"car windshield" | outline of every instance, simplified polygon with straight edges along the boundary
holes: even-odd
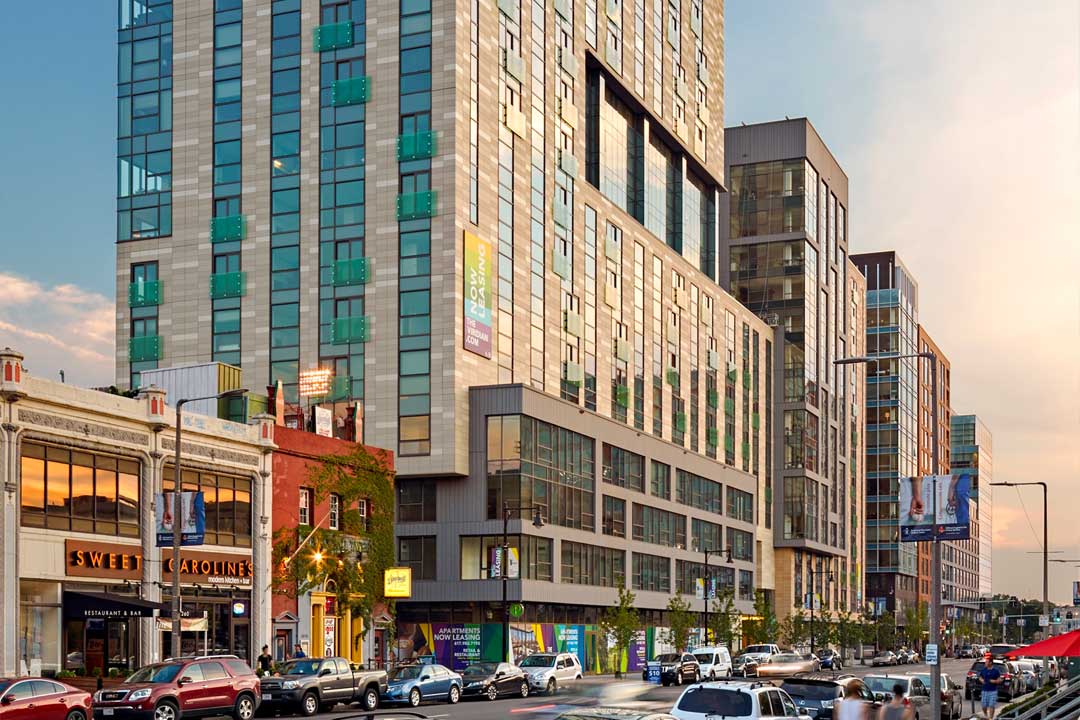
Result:
[[[836,684],[825,682],[797,681],[787,680],[781,686],[791,697],[816,701],[838,698],[840,694],[839,688]]]
[[[999,644],[995,645],[991,645],[988,651],[993,655],[1003,655],[1016,648],[1017,646],[1009,644]]]
[[[906,688],[907,683],[906,679],[897,677],[877,677],[869,676],[864,678],[864,682],[873,692],[891,694],[895,685],[900,684]]]
[[[767,645],[750,645],[742,652],[747,653],[767,653],[772,651],[771,647]]]
[[[911,677],[917,678],[925,684],[928,687],[932,686],[931,678],[929,674],[912,674]],[[942,689],[947,689],[947,678],[943,675],[941,678],[941,683]]]
[[[686,712],[721,717],[748,717],[752,715],[753,707],[752,697],[749,693],[739,690],[696,686],[687,690],[679,701],[678,710]]]
[[[714,660],[714,653],[695,653],[694,657],[702,664],[713,664]]]
[[[775,663],[802,662],[803,658],[796,654],[780,654],[772,656],[771,661]]]
[[[671,663],[678,662],[681,656],[677,654],[663,654],[656,656],[656,661],[663,663]]]
[[[138,670],[126,679],[125,682],[130,683],[167,683],[173,681],[177,676],[182,666],[179,664],[165,664],[149,665]]]
[[[322,663],[320,659],[305,659],[291,661],[285,664],[281,671],[282,675],[300,676],[317,674]]]
[[[468,665],[464,670],[464,674],[469,675],[490,675],[495,673],[497,665],[496,663],[480,663]]]
[[[520,667],[552,667],[555,662],[555,655],[537,655],[531,655],[523,660],[520,664]]]
[[[892,653],[889,651],[878,651],[880,652],[876,653],[875,657],[886,657],[891,655]]]
[[[411,665],[398,668],[390,674],[390,680],[409,680],[418,678],[422,672],[422,667],[418,665]]]

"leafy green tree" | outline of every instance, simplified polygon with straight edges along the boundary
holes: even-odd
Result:
[[[847,660],[846,650],[861,642],[861,634],[858,619],[847,608],[843,608],[836,613],[836,621],[834,627],[835,640],[838,646],[842,660]]]
[[[341,512],[339,530],[311,526],[284,527],[274,532],[272,549],[275,571],[272,578],[272,592],[295,598],[313,590],[335,592],[339,609],[349,608],[354,617],[363,618],[364,633],[373,626],[372,617],[376,605],[387,603],[384,593],[384,571],[394,565],[393,512],[394,504],[393,471],[381,457],[371,454],[362,445],[356,445],[348,455],[325,455],[309,468],[306,485],[312,489],[317,503],[325,501],[332,492],[339,497]],[[362,502],[366,511],[363,515],[358,508]]]
[[[686,650],[689,642],[689,637],[695,624],[694,614],[690,612],[690,604],[679,595],[675,595],[669,601],[667,608],[669,629],[664,633],[664,640],[672,645],[676,651],[681,652]]]
[[[799,608],[794,610],[779,623],[778,636],[781,643],[789,648],[794,649],[806,643],[809,637],[809,623],[803,610]]]
[[[740,621],[740,615],[735,606],[734,599],[734,592],[730,589],[724,589],[716,600],[716,613],[711,612],[709,618],[710,632],[717,643],[730,649],[734,647],[735,638],[739,637]]]
[[[625,588],[620,588],[618,602],[613,606],[605,609],[600,618],[599,624],[601,631],[610,644],[614,646],[615,656],[614,664],[616,677],[621,677],[624,666],[624,661],[629,647],[642,625],[640,616],[635,606],[636,597],[633,593]]]
[[[920,647],[923,636],[923,631],[929,627],[929,618],[928,607],[926,603],[919,602],[914,605],[909,605],[904,608],[903,617],[904,621],[903,638],[908,644],[914,647]]]
[[[759,588],[755,593],[754,607],[756,619],[743,622],[742,628],[749,642],[753,644],[775,642],[778,636],[779,628],[779,623],[766,593]]]

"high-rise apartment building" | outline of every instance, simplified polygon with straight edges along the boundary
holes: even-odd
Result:
[[[919,351],[918,314],[918,284],[894,251],[852,255],[851,259],[866,277],[866,356],[876,359],[869,363],[866,376],[866,507],[867,599],[877,614],[892,612],[899,623],[903,625],[903,611],[918,601],[918,552],[916,544],[900,542],[899,478],[915,476],[919,469],[918,435],[920,363],[917,358],[899,359],[897,355],[913,355]]]
[[[773,377],[779,373],[773,328],[717,286],[718,212],[724,170],[722,4],[701,0],[511,0],[432,3],[428,0],[121,0],[117,380],[127,386],[146,368],[216,359],[240,365],[250,387],[282,383],[288,403],[298,403],[300,373],[319,366],[334,371],[331,390],[319,399],[343,422],[355,416],[365,442],[397,452],[398,561],[414,569],[413,597],[398,604],[398,629],[410,623],[499,623],[501,584],[493,579],[507,506],[513,550],[509,599],[526,601],[521,622],[590,625],[623,585],[637,593],[640,607],[660,610],[674,591],[694,596],[697,578],[710,574],[749,613],[755,588],[772,589]],[[843,288],[844,265],[833,255],[834,288]],[[529,523],[534,505],[545,519],[541,529]],[[843,511],[824,519],[838,528]]]
[[[978,566],[977,571],[977,591],[979,599],[992,597],[992,511],[993,507],[992,474],[993,466],[992,433],[977,415],[953,415],[951,419],[951,464],[953,474],[969,473],[971,477],[971,496],[977,506],[977,513],[972,513],[973,537],[977,537]]]
[[[864,528],[863,400],[865,371],[861,365],[834,365],[836,359],[862,354],[865,340],[865,280],[848,258],[848,178],[807,119],[798,119],[725,129],[725,159],[729,193],[721,204],[721,280],[745,307],[779,329],[773,364],[782,371],[774,376],[776,419],[772,428],[771,479],[768,498],[775,516],[776,607],[781,617],[806,604],[812,592],[824,612],[862,609]]]

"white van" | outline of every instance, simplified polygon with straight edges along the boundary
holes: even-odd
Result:
[[[724,677],[731,677],[732,671],[732,662],[728,648],[720,646],[718,647],[706,647],[693,650],[693,654],[700,665],[700,672],[702,680],[713,680]]]

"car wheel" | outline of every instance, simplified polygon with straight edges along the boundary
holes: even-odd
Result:
[[[675,684],[680,687],[683,683],[683,675],[681,671],[677,671],[675,675]]]
[[[448,694],[448,704],[456,704],[460,699],[460,690],[457,685],[451,685]]]
[[[709,676],[710,681],[715,681],[716,677],[715,670],[711,670],[713,671],[710,671],[710,678]]]
[[[523,681],[520,686],[519,693],[521,698],[527,698],[529,694],[529,685],[527,681]]]
[[[177,706],[171,701],[164,701],[155,706],[154,712],[154,720],[177,720],[178,714]]]
[[[700,670],[696,670],[695,673],[694,683],[700,683],[701,679]]]
[[[486,690],[485,694],[488,699],[492,701],[496,700],[498,696],[498,691],[495,685],[493,684],[488,686]]]
[[[421,694],[419,688],[413,688],[410,692],[408,698],[409,705],[412,707],[418,707],[421,702]]]
[[[318,698],[314,692],[308,692],[303,697],[301,701],[301,714],[306,717],[314,716],[319,710]]]
[[[364,693],[362,701],[362,704],[365,710],[374,710],[378,708],[379,702],[379,694],[377,689],[373,687],[369,687]]]
[[[254,717],[255,711],[255,704],[251,695],[244,694],[237,699],[233,714],[235,720],[250,720]]]
[[[557,691],[557,682],[555,678],[550,678],[546,686],[546,691],[548,695],[554,695]]]
[[[86,716],[84,712],[79,709],[75,709],[68,713],[65,720],[86,720]]]

